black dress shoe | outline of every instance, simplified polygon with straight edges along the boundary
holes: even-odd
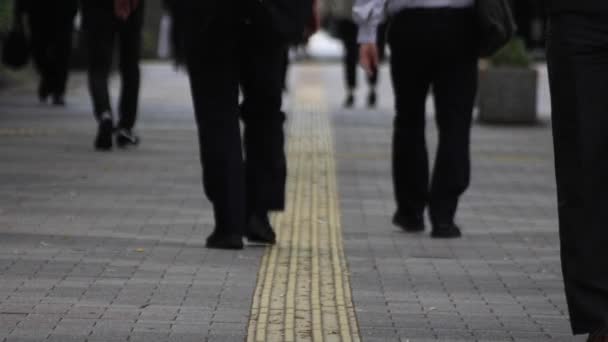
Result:
[[[228,235],[220,234],[216,231],[210,235],[207,239],[206,243],[206,247],[212,249],[238,250],[240,250],[244,248],[242,237],[238,235]]]
[[[354,95],[351,93],[349,93],[346,98],[344,102],[344,107],[347,108],[352,108],[354,105],[354,100],[355,102]]]
[[[97,151],[108,151],[112,149],[112,138],[113,124],[112,119],[108,118],[102,118],[99,123],[98,132],[95,141],[94,145]]]
[[[415,233],[424,231],[425,227],[424,222],[422,216],[411,217],[407,217],[402,215],[398,212],[396,212],[393,217],[393,224],[397,226],[406,232]]]
[[[38,88],[38,97],[40,102],[42,103],[46,103],[47,101],[48,96],[50,95],[50,90],[49,92],[47,85],[46,87],[46,82],[42,81],[41,81]]]
[[[448,224],[440,224],[434,225],[431,233],[431,237],[436,238],[446,239],[451,238],[458,238],[462,236],[461,229],[456,225],[452,223]]]
[[[127,129],[119,129],[116,135],[116,142],[118,146],[118,147],[122,148],[133,147],[139,145],[140,141],[139,137],[132,132],[131,130]]]
[[[268,219],[268,215],[253,215],[248,222],[246,236],[249,242],[263,244],[267,244],[274,245],[276,242],[276,235]]]
[[[368,95],[367,102],[368,108],[372,108],[376,107],[377,103],[377,96],[375,91],[370,91],[370,92]]]

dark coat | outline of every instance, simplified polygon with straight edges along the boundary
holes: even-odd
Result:
[[[72,21],[78,10],[78,0],[64,0],[58,1],[36,0],[16,0],[15,2],[17,11],[21,14],[25,14],[34,20],[41,20],[50,23],[62,22],[66,20]]]
[[[551,13],[564,12],[573,12],[596,13],[601,12],[608,13],[608,0],[546,0],[548,8]]]

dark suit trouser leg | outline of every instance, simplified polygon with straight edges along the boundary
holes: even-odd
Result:
[[[287,168],[284,148],[285,140],[283,128],[285,120],[285,114],[281,111],[283,78],[284,73],[283,62],[287,46],[270,40],[262,32],[256,32],[247,35],[241,51],[241,85],[243,93],[243,102],[241,108],[241,113],[245,128],[244,135],[246,162],[247,205],[249,214],[256,213],[264,214],[270,211],[284,210],[285,202],[285,188]]]
[[[352,20],[344,19],[341,20],[339,29],[341,38],[345,51],[343,58],[345,77],[347,89],[351,90],[357,88],[357,69],[359,61],[359,45],[357,41],[358,27]],[[381,25],[378,32],[378,45],[379,49],[384,49],[385,45],[385,39],[384,35],[385,29],[385,25]],[[368,84],[373,87],[377,84],[378,78],[378,73],[377,71],[367,76]],[[381,55],[383,57],[382,52]]]
[[[379,59],[381,62],[385,59],[386,39],[386,31],[387,25],[384,23],[378,26],[377,39],[376,43],[379,55]],[[370,88],[374,89],[378,83],[379,77],[379,70],[376,70],[372,73],[367,75],[367,80]],[[357,59],[357,63],[359,62]]]
[[[340,35],[345,51],[343,58],[343,62],[344,68],[346,85],[348,90],[354,90],[357,86],[357,68],[359,52],[359,46],[357,42],[357,35],[358,29],[355,23],[352,20],[342,19],[339,25]]]
[[[391,73],[395,95],[396,115],[394,125],[393,150],[393,179],[398,212],[407,217],[421,217],[425,207],[430,202],[432,223],[452,223],[459,197],[467,188],[470,174],[469,142],[470,126],[476,86],[476,58],[473,38],[472,12],[468,10],[430,10],[406,10],[396,16],[393,20],[388,37],[391,48]],[[425,136],[425,105],[428,92],[431,85],[435,91],[439,137],[439,144],[432,185],[429,187],[429,161]]]
[[[452,17],[453,27],[446,35],[448,39],[444,42],[437,45],[449,52],[442,54],[438,52],[439,58],[436,63],[432,82],[436,112],[435,117],[438,129],[438,144],[430,191],[429,213],[433,225],[453,224],[459,200],[470,184],[471,165],[470,150],[470,135],[473,110],[477,88],[478,70],[476,48],[474,37],[475,28],[469,23],[473,22],[468,14],[464,14]]]
[[[203,170],[203,182],[205,193],[213,205],[216,223],[216,233],[224,235],[243,235],[245,223],[245,169],[242,155],[241,134],[239,125],[238,92],[238,57],[236,28],[226,20],[220,20],[208,31],[215,32],[223,32],[222,36],[214,34],[194,36],[188,43],[187,63],[199,136],[201,159]]]
[[[114,48],[115,37],[114,14],[110,9],[101,8],[88,4],[83,4],[83,20],[86,42],[88,61],[88,83],[94,109],[94,114],[98,120],[103,113],[112,112],[108,81],[110,73]]]
[[[74,25],[74,19],[78,10],[78,1],[74,0],[66,0],[60,10],[60,13],[55,21],[56,28],[54,31],[55,36],[54,41],[54,63],[55,67],[53,79],[53,92],[55,96],[62,97],[65,95],[69,76],[70,62],[72,51],[72,45]]]
[[[40,78],[39,88],[42,93],[50,93],[52,85],[52,77],[53,67],[49,56],[51,41],[53,37],[50,26],[47,20],[36,15],[29,18],[29,24],[31,36],[31,48],[33,61]]]
[[[604,15],[562,14],[552,16],[549,38],[548,60],[553,112],[553,127],[562,264],[564,280],[572,327],[575,334],[589,333],[601,328],[608,328],[608,178],[608,97],[608,18]]]
[[[72,35],[73,31],[72,27],[73,23],[72,20],[60,24],[55,33],[54,44],[54,55],[53,53],[54,60],[53,64],[55,65],[53,72],[51,89],[55,96],[62,97],[65,95],[68,79],[69,70],[72,45]]]
[[[390,57],[391,75],[395,96],[395,115],[392,148],[392,172],[397,210],[402,215],[413,218],[422,216],[428,200],[429,166],[429,161],[425,133],[425,104],[431,81],[430,71],[432,67],[424,56],[427,52],[425,44],[416,45],[416,54],[411,53],[413,38],[419,36],[407,34],[410,30],[408,22],[395,19],[389,33],[389,42],[392,52]]]
[[[140,86],[140,70],[139,65],[142,40],[142,32],[144,9],[142,3],[135,12],[125,22],[121,23],[118,33],[119,47],[119,67],[122,83],[121,92],[119,102],[119,114],[120,118],[118,124],[119,128],[132,129],[136,121],[139,98]]]

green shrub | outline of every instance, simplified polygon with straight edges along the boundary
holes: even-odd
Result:
[[[498,66],[515,67],[526,68],[530,67],[531,63],[531,58],[529,55],[524,43],[522,39],[518,38],[512,40],[492,57],[490,59],[490,63],[494,66]]]

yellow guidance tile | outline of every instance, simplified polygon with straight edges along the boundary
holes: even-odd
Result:
[[[306,77],[299,79],[293,111],[290,116],[287,151],[289,170],[287,190],[287,209],[273,218],[273,223],[278,235],[277,245],[266,250],[259,273],[248,330],[248,342],[299,341],[328,341],[359,342],[360,338],[352,300],[349,278],[343,246],[336,179],[336,169],[332,136],[323,90],[317,82],[321,77],[319,70],[312,66],[307,68]]]

